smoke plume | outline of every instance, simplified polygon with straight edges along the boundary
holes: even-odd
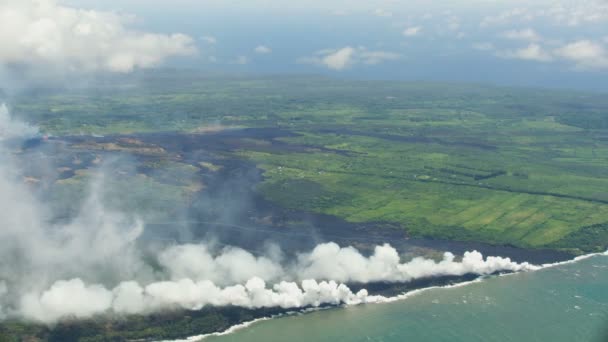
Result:
[[[17,318],[51,324],[66,318],[86,318],[101,314],[123,314],[146,313],[172,308],[195,310],[203,307],[232,305],[249,308],[275,307],[290,308],[316,307],[325,304],[355,304],[382,301],[383,297],[371,296],[364,289],[354,294],[344,283],[401,282],[440,275],[489,274],[499,271],[520,271],[536,269],[533,265],[515,263],[507,258],[489,257],[485,260],[479,252],[466,252],[460,262],[449,252],[438,262],[421,257],[403,263],[397,251],[389,245],[377,246],[371,256],[365,256],[353,247],[341,247],[334,243],[320,244],[308,253],[302,253],[294,260],[283,260],[277,248],[268,248],[266,255],[256,255],[237,247],[219,248],[207,243],[166,246],[153,253],[137,244],[145,225],[138,218],[105,209],[100,194],[104,186],[103,177],[98,177],[90,186],[90,193],[76,216],[67,223],[50,223],[50,209],[36,198],[22,179],[18,161],[13,152],[1,143],[5,139],[25,138],[37,133],[36,129],[11,118],[3,104],[0,109],[0,206],[4,209],[0,212],[0,319]]]

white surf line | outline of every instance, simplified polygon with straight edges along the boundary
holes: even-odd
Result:
[[[302,315],[307,313],[320,311],[340,307],[344,307],[349,305],[343,304],[342,305],[319,307],[312,307],[299,310],[291,310],[286,312],[265,317],[258,318],[253,320],[234,325],[229,328],[225,331],[199,335],[188,337],[184,339],[172,340],[167,340],[155,341],[158,342],[196,342],[211,337],[215,337],[227,335],[231,334],[235,332],[246,328],[258,322],[270,320],[283,317]]]
[[[232,326],[226,330],[222,332],[218,332],[188,337],[189,338],[178,340],[163,340],[157,342],[195,342],[200,341],[206,338],[213,337],[217,337],[231,334],[239,330],[244,329],[250,326],[255,323],[272,319],[277,318],[284,315],[275,315],[273,316],[260,318],[249,321]]]
[[[514,275],[526,272],[534,272],[567,264],[571,264],[597,256],[608,256],[608,251],[604,252],[594,253],[578,256],[570,260],[560,262],[543,264],[534,269],[516,272],[505,273],[496,275],[481,275],[473,280],[442,286],[433,286],[412,290],[392,297],[376,296],[380,299],[375,302],[352,304],[343,304],[334,306],[322,307],[313,307],[295,311],[290,311],[280,314],[256,319],[232,326],[225,331],[206,334],[189,337],[185,339],[173,340],[164,340],[156,342],[198,342],[210,337],[217,337],[231,334],[237,331],[247,328],[256,323],[282,317],[309,313],[328,309],[369,304],[386,304],[404,300],[432,290],[459,288],[482,282],[486,279],[496,276],[501,277]]]
[[[442,286],[434,286],[417,289],[413,290],[391,297],[385,297],[385,300],[369,304],[379,304],[392,303],[398,301],[405,300],[412,297],[416,296],[429,291],[439,289],[449,289],[462,287],[467,286],[473,284],[482,282],[490,276],[480,276],[473,280]]]
[[[296,311],[290,311],[272,316],[259,318],[232,326],[225,331],[199,335],[188,337],[184,339],[172,340],[162,340],[156,342],[198,342],[210,337],[217,337],[231,334],[237,331],[247,328],[256,323],[283,317],[301,315],[313,312],[337,308],[343,308],[367,304],[385,304],[407,299],[433,289],[445,289],[461,287],[476,283],[482,282],[486,276],[480,276],[474,280],[443,286],[433,286],[409,291],[396,296],[390,297],[377,296],[379,300],[375,302],[352,304],[342,304],[333,306],[319,307],[311,307]]]
[[[235,325],[224,331],[194,336],[189,337],[185,339],[171,340],[162,340],[156,342],[194,342],[201,341],[207,338],[228,335],[240,330],[244,329],[258,322],[284,317],[301,315],[313,312],[338,308],[344,308],[354,306],[369,304],[385,304],[407,299],[409,298],[434,289],[448,289],[461,287],[481,282],[489,276],[479,276],[479,277],[471,281],[462,282],[454,284],[442,286],[433,286],[409,291],[392,297],[376,296],[377,301],[364,303],[350,304],[331,305],[323,307],[312,307],[294,311],[289,311],[284,313],[256,319]]]
[[[541,265],[541,269],[544,269],[563,265],[575,263],[579,261],[585,260],[593,257],[600,256],[608,256],[608,251],[604,251],[606,252],[601,252],[588,254],[575,257],[574,259],[565,261]]]

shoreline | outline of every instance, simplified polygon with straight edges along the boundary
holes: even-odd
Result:
[[[387,304],[408,299],[428,291],[433,290],[449,289],[463,287],[482,282],[486,279],[497,277],[510,276],[526,272],[536,272],[551,268],[574,263],[595,257],[602,256],[608,256],[608,251],[605,252],[593,253],[578,256],[570,260],[540,265],[538,269],[534,270],[516,272],[504,273],[486,276],[477,276],[475,279],[441,286],[432,286],[414,289],[395,296],[385,297],[380,301],[372,303],[348,304],[344,304],[333,306],[314,308],[308,308],[292,312],[287,312],[267,317],[257,318],[253,320],[235,325],[223,331],[206,334],[191,336],[183,339],[167,340],[154,340],[154,342],[193,342],[202,341],[208,338],[228,335],[251,326],[260,322],[285,317],[302,315],[323,310],[346,308],[351,306],[366,305],[376,305]]]

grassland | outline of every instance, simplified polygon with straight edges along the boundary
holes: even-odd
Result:
[[[162,72],[117,80],[91,89],[47,92],[15,98],[14,110],[42,127],[45,132],[56,135],[85,133],[98,134],[162,131],[196,132],[207,126],[269,127],[294,132],[295,136],[280,138],[283,143],[308,147],[307,151],[269,150],[263,141],[235,152],[236,156],[253,160],[264,170],[265,180],[257,189],[267,198],[285,207],[333,215],[355,222],[387,222],[399,224],[413,236],[507,244],[524,247],[568,249],[577,252],[599,250],[608,247],[608,99],[601,94],[449,84],[347,81],[310,77],[238,78],[205,78],[199,75]]]

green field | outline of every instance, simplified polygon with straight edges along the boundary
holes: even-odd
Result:
[[[289,131],[297,135],[281,139],[284,143],[307,147],[306,151],[268,150],[263,141],[237,151],[235,155],[255,161],[265,172],[265,180],[257,188],[267,198],[283,206],[334,215],[355,222],[387,222],[399,224],[413,236],[486,242],[536,248],[542,247],[568,249],[576,252],[600,250],[608,247],[608,98],[602,94],[497,87],[474,85],[333,80],[319,77],[208,78],[192,73],[156,72],[126,79],[116,79],[87,89],[44,92],[14,98],[12,109],[52,134],[99,134],[162,131],[192,132],[210,126],[247,127],[269,127]]]

